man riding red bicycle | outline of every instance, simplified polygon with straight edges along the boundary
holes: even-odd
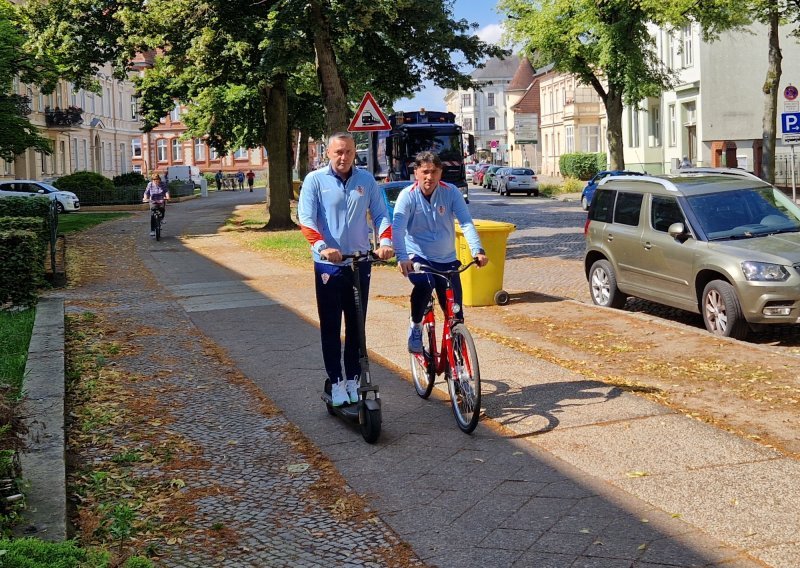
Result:
[[[409,331],[408,348],[411,353],[422,353],[422,320],[434,287],[441,306],[445,309],[445,284],[439,279],[431,279],[424,273],[414,273],[414,264],[419,263],[443,271],[454,271],[462,264],[456,258],[454,220],[458,221],[478,267],[485,266],[488,262],[466,203],[459,189],[441,181],[443,170],[442,162],[437,154],[428,151],[417,154],[415,161],[415,183],[401,191],[395,206],[392,227],[393,243],[400,270],[414,285],[411,295],[411,321]],[[458,274],[452,274],[451,281],[456,303],[461,305],[461,283]],[[457,315],[463,321],[463,309]]]

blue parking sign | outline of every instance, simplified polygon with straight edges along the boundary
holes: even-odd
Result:
[[[782,134],[796,133],[800,133],[800,112],[791,112],[787,113],[785,112],[781,114]]]

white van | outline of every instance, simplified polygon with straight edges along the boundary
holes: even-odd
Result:
[[[180,166],[169,166],[167,170],[168,181],[176,180],[191,181],[197,186],[200,185],[201,176],[198,166],[193,166],[184,165]]]

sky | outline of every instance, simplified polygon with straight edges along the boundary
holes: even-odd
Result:
[[[465,19],[472,23],[478,23],[479,27],[476,33],[484,42],[499,44],[502,33],[501,23],[502,17],[496,13],[497,0],[456,0],[454,4],[454,19]],[[422,90],[410,99],[405,98],[397,101],[394,105],[395,111],[411,111],[423,108],[430,110],[445,110],[444,99],[444,89],[437,87],[431,83],[426,82]],[[471,68],[465,67],[464,72],[472,72]]]

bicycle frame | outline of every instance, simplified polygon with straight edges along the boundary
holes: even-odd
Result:
[[[434,291],[429,302],[429,307],[423,316],[422,325],[429,324],[433,332],[433,338],[431,349],[435,350],[431,355],[433,359],[436,374],[442,374],[448,369],[455,369],[455,360],[451,330],[456,321],[453,307],[455,304],[454,293],[450,279],[446,275],[430,272],[430,276],[444,278],[446,282],[444,319],[442,330],[441,347],[436,351],[435,306]],[[456,271],[460,273],[464,271],[475,262],[474,261]],[[422,354],[415,355],[421,358]]]

